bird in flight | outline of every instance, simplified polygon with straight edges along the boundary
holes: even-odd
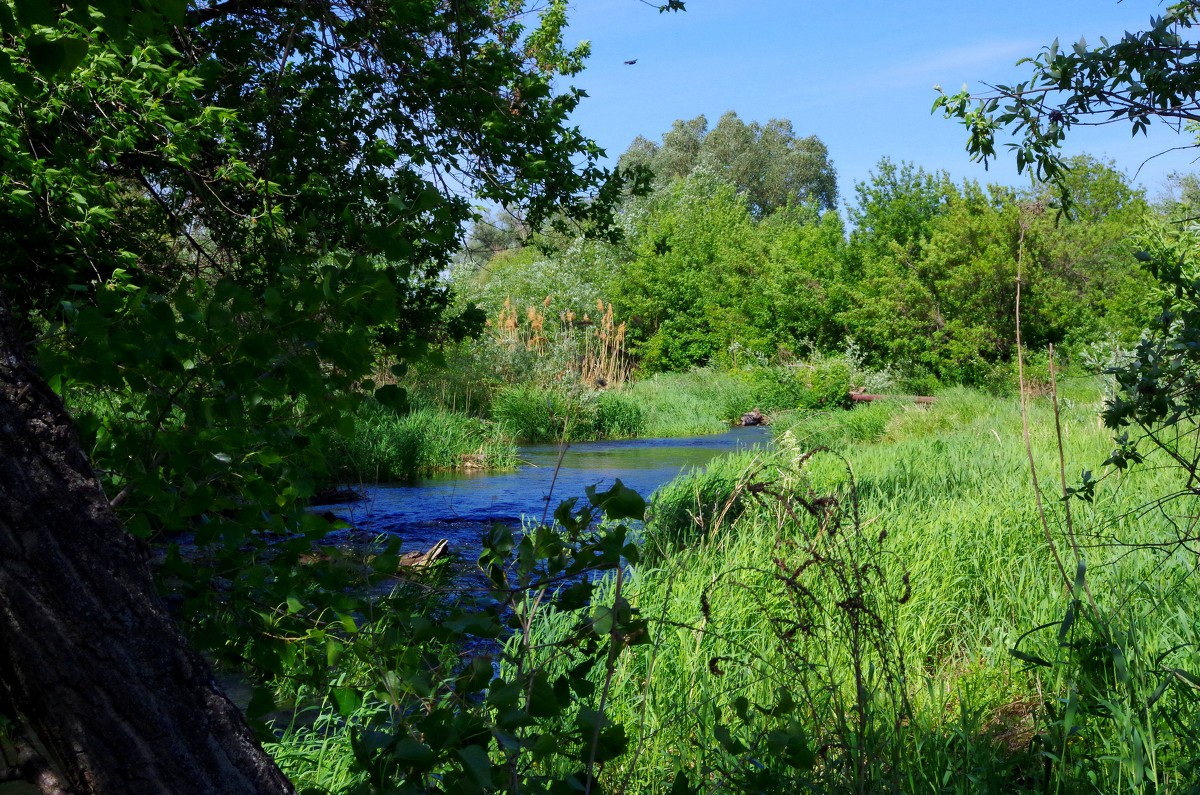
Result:
[[[632,59],[630,60],[625,60],[624,63],[626,65],[634,65],[637,63],[637,59]]]

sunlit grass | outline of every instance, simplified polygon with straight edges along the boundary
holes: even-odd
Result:
[[[432,472],[462,469],[506,469],[516,466],[516,447],[501,429],[490,423],[470,416],[432,409],[422,409],[408,413],[399,413],[382,406],[366,406],[354,417],[353,432],[347,435],[328,437],[326,441],[331,471],[339,482],[368,483],[404,480]]]
[[[1093,503],[1070,502],[1074,534],[1067,532],[1053,412],[1046,396],[1030,401],[1031,442],[1049,524],[1049,540],[1034,497],[1018,401],[950,389],[932,406],[885,404],[780,424],[776,453],[729,458],[659,491],[647,531],[649,560],[632,571],[624,592],[650,622],[652,643],[633,647],[617,663],[609,705],[612,720],[636,728],[638,755],[611,771],[612,781],[629,781],[630,791],[664,791],[678,769],[717,781],[733,764],[718,737],[738,696],[766,706],[786,687],[804,705],[796,712],[814,749],[826,749],[810,771],[790,771],[794,778],[831,791],[859,791],[864,774],[874,782],[868,791],[972,792],[1053,791],[1187,791],[1199,729],[1190,676],[1200,671],[1192,555],[1181,547],[1134,551],[1123,545],[1177,539],[1187,506],[1147,507],[1172,487],[1173,473],[1150,466],[1130,474],[1108,473],[1101,467],[1113,444],[1098,423],[1099,382],[1072,383],[1060,405],[1067,484],[1073,486],[1083,468],[1106,474]],[[845,572],[869,571],[866,611],[857,626],[845,616]],[[841,542],[806,511],[822,495],[838,498]],[[855,658],[871,672],[864,720],[855,717]],[[1070,589],[1079,569],[1080,554],[1091,596]],[[815,442],[834,451],[807,456]],[[779,760],[757,761],[775,771]]]

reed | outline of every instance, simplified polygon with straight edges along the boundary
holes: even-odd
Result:
[[[754,407],[751,388],[743,379],[732,373],[706,368],[684,373],[662,373],[634,382],[628,391],[630,398],[641,406],[645,416],[645,435],[652,437],[670,437],[716,433],[727,428],[743,413]]]

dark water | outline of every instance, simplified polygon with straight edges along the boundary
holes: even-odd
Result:
[[[405,550],[425,549],[445,537],[453,550],[470,555],[477,550],[482,529],[496,521],[518,526],[523,516],[539,521],[550,497],[551,513],[560,501],[575,496],[585,499],[585,488],[592,485],[607,489],[616,478],[648,498],[652,491],[690,468],[705,465],[713,456],[767,443],[768,435],[764,428],[736,428],[718,435],[669,439],[645,439],[578,443],[567,448],[555,481],[555,469],[560,450],[554,445],[521,447],[521,467],[511,472],[450,473],[403,484],[381,485],[368,489],[365,501],[327,508],[352,523],[360,532],[396,534],[403,538]]]

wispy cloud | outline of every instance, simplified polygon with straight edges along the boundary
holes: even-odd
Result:
[[[963,82],[973,82],[984,76],[994,79],[1010,71],[1018,59],[1036,54],[1044,42],[1029,40],[999,40],[978,42],[925,53],[874,71],[871,76],[876,87],[887,89],[926,87],[938,82],[943,83],[948,90],[954,90]]]
[[[924,103],[932,100],[932,88],[936,83],[950,92],[956,91],[965,83],[974,89],[984,80],[994,84],[1017,79],[1020,72],[1013,66],[1020,58],[1035,55],[1045,42],[1009,39],[978,42],[911,54],[901,59],[863,63],[855,70],[842,72],[834,79],[797,85],[792,93],[826,101],[831,106],[846,106],[860,103],[865,92],[879,101],[884,97],[895,99],[918,96],[922,99],[912,107],[927,107]]]

